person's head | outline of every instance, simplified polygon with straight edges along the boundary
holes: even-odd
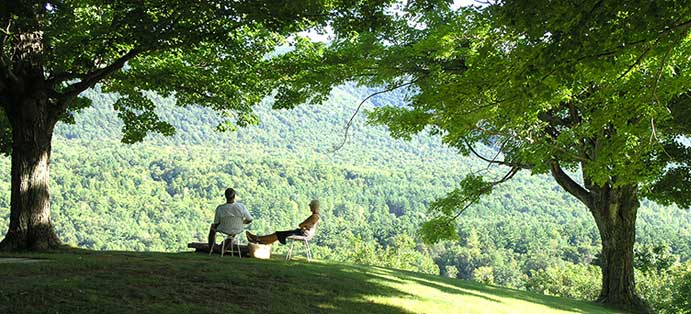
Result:
[[[225,197],[227,202],[230,203],[234,202],[236,195],[236,191],[232,188],[227,188],[225,191]]]
[[[316,214],[320,213],[319,212],[320,205],[319,200],[313,199],[309,204],[310,209],[312,213]]]

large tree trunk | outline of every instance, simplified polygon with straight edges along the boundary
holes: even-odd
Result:
[[[602,242],[602,288],[598,302],[614,307],[628,310],[634,313],[652,313],[651,309],[641,298],[636,295],[633,262],[633,248],[635,240],[635,226],[637,211],[640,205],[637,194],[638,187],[634,185],[629,185],[614,187],[609,183],[602,185],[596,185],[589,178],[586,171],[586,166],[582,164],[584,186],[582,186],[565,173],[555,160],[551,164],[551,172],[558,184],[568,192],[573,195],[589,208],[597,225]],[[616,178],[612,178],[613,183]]]
[[[600,188],[590,188],[592,197],[591,211],[598,227],[602,242],[602,289],[597,302],[616,307],[629,310],[638,313],[652,313],[651,308],[636,294],[635,287],[633,260],[633,249],[635,241],[635,224],[639,203],[636,191],[638,187],[630,186],[611,188],[607,185]]]
[[[54,231],[50,217],[49,175],[52,135],[57,118],[45,93],[35,91],[33,95],[16,100],[15,105],[5,110],[12,127],[11,199],[10,225],[6,235],[0,244],[0,249],[9,250],[42,250],[54,248],[61,244]]]
[[[67,99],[57,99],[51,83],[47,80],[43,65],[44,53],[43,37],[39,14],[32,10],[32,5],[20,8],[26,11],[22,24],[18,24],[16,40],[12,48],[13,56],[11,60],[12,66],[4,70],[0,92],[2,99],[0,103],[12,130],[10,225],[6,235],[0,244],[0,249],[9,250],[42,250],[54,248],[60,245],[59,239],[55,233],[51,221],[49,183],[49,175],[52,133],[59,116],[64,112]]]

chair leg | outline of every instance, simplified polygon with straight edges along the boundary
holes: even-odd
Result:
[[[239,241],[236,240],[236,245],[239,259],[240,258],[242,258],[242,253],[241,253]]]
[[[232,237],[230,240],[231,258],[234,254],[233,253],[233,242],[235,241],[235,237]]]
[[[209,250],[209,256],[211,256],[213,252],[213,250],[216,244],[215,241],[217,237],[218,234],[217,234],[215,235],[214,236],[214,241],[210,247]]]
[[[308,246],[310,261],[313,259],[313,253],[311,251],[311,247],[308,241]]]
[[[221,252],[220,256],[223,257],[225,250],[225,246],[227,238],[225,238],[222,243]],[[232,245],[231,247],[231,254],[232,252]]]
[[[290,260],[292,256],[294,241],[295,240],[290,239],[291,244],[290,245],[289,251],[286,257],[286,260]]]
[[[304,240],[304,243],[306,251],[307,258],[308,262],[311,262],[311,253],[308,241],[306,240]]]

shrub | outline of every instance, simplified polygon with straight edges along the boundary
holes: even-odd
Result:
[[[485,284],[491,284],[491,285],[495,284],[494,279],[494,271],[492,267],[488,266],[483,266],[476,268],[472,273],[472,280],[478,282]]]
[[[652,306],[656,313],[663,314],[691,314],[691,260],[683,264],[676,264],[669,268],[660,270],[638,271],[636,273],[637,289],[639,294]]]
[[[591,300],[595,300],[600,292],[601,286],[601,270],[597,266],[581,264],[566,263],[561,266],[550,266],[543,270],[538,270],[533,272],[531,277],[526,281],[526,290],[542,293],[548,295],[560,296],[578,299]]]

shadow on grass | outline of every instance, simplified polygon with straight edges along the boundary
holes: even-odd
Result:
[[[8,257],[23,257],[49,259],[50,263],[20,264],[5,264],[0,272],[0,313],[254,313],[410,313],[406,308],[381,299],[405,300],[415,302],[437,302],[436,297],[420,297],[413,291],[402,291],[411,285],[430,288],[450,295],[461,295],[501,304],[516,300],[540,304],[552,309],[583,313],[596,313],[603,309],[591,303],[540,295],[516,290],[482,285],[477,283],[378,267],[317,263],[287,262],[280,259],[266,261],[246,258],[209,256],[205,254],[181,253],[98,252],[78,249],[71,249],[48,253],[1,254]]]
[[[17,254],[29,257],[49,259],[53,262],[30,265],[4,265],[0,277],[3,281],[0,290],[0,313],[37,313],[41,312],[60,313],[408,313],[403,308],[371,302],[369,296],[406,296],[405,292],[377,283],[366,272],[354,272],[344,266],[270,260],[265,261],[193,254],[139,253],[125,252],[96,252],[81,250],[71,250],[55,253],[33,254]]]

